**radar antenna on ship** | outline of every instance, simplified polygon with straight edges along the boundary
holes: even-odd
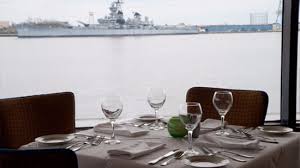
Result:
[[[118,12],[122,12],[122,7],[121,6],[123,2],[122,0],[116,0],[112,2],[110,8],[109,8],[111,12],[110,14],[112,18],[113,16],[113,18],[116,17],[116,16]]]
[[[120,10],[121,10],[121,5],[124,3],[123,0],[115,0],[117,1],[113,2],[116,6],[117,9]]]
[[[119,4],[124,3],[123,0],[118,0],[115,2]]]

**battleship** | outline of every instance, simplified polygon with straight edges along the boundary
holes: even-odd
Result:
[[[122,8],[123,0],[114,0],[109,8],[110,14],[102,18],[97,19],[98,23],[96,24],[89,24],[79,21],[82,26],[71,26],[68,22],[56,21],[30,21],[16,25],[17,36],[21,38],[24,37],[61,37],[102,36],[127,36],[150,35],[165,35],[188,34],[197,34],[201,32],[200,26],[194,25],[187,25],[183,24],[175,25],[154,25],[153,21],[150,21],[148,17],[142,18],[142,15],[138,12],[133,12],[133,18],[128,18],[125,20]]]

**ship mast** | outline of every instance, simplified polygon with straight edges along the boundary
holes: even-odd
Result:
[[[111,12],[110,15],[112,18],[117,19],[118,17],[118,13],[121,13],[119,12],[124,13],[122,12],[122,8],[121,6],[123,2],[122,0],[117,0],[113,1],[109,9],[110,9]]]
[[[115,2],[116,6],[118,10],[122,10],[121,7],[122,3],[123,5],[123,0],[118,0],[116,1]]]

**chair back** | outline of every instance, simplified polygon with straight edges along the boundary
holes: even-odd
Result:
[[[0,148],[17,148],[23,145],[33,141],[37,137],[45,135],[54,134],[62,134],[71,133],[75,132],[75,107],[74,94],[70,92],[64,92],[62,93],[58,93],[39,95],[23,97],[3,99],[0,99]]]
[[[232,92],[233,96],[233,104],[229,112],[226,114],[225,119],[229,124],[246,126],[249,127],[254,127],[265,124],[264,123],[268,105],[268,95],[264,91],[244,90],[240,90],[220,88],[200,87],[194,87],[189,89],[186,96],[186,102],[198,102],[202,105],[203,112],[202,121],[208,118],[217,119],[221,119],[218,113],[214,107],[212,102],[213,96],[215,91],[222,90],[227,90]]]
[[[61,168],[77,168],[78,164],[76,155],[73,151],[65,149],[53,149],[31,150],[26,150],[4,149],[0,149],[0,168]]]

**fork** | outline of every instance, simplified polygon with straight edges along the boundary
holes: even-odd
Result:
[[[100,145],[105,138],[105,136],[103,136],[97,135],[91,143],[92,146],[96,146]]]
[[[236,161],[241,162],[248,162],[245,160],[241,159],[227,155],[224,154],[219,151],[212,151],[214,150],[207,148],[209,147],[203,146],[201,148],[204,153],[209,156],[212,156],[218,154],[220,155]]]
[[[71,150],[75,152],[76,151],[80,150],[81,148],[87,145],[90,145],[91,143],[87,141],[84,142],[80,145],[78,147],[74,147],[70,148]]]
[[[83,142],[78,142],[80,141],[73,143],[67,146],[65,149],[69,149],[82,143]]]
[[[255,135],[248,133],[253,130],[252,126],[249,131],[249,129],[239,129],[240,132],[250,139],[250,138],[254,139],[258,139],[263,142],[275,143],[279,143],[278,142],[275,138],[271,138],[260,135]]]

